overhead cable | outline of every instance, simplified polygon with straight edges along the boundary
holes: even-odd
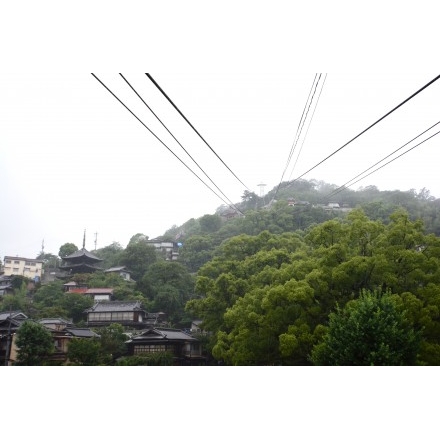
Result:
[[[237,176],[226,164],[218,155],[208,143],[196,129],[184,115],[174,103],[171,99],[158,84],[149,73],[144,73],[156,87],[183,118],[190,126],[196,133],[200,138],[209,148],[222,163],[233,175],[249,192],[250,190]]]
[[[151,130],[132,110],[128,108],[126,104],[125,104],[105,85],[95,74],[91,73],[91,74],[110,94],[121,104],[147,129],[159,142],[179,160],[185,167],[201,181],[204,185],[227,205],[230,205],[223,199],[208,185],[185,163]],[[238,208],[236,208],[239,212],[243,214]]]
[[[321,75],[320,73],[317,81],[317,75],[316,73],[311,87],[298,125],[296,134],[291,148],[289,154],[286,165],[282,174],[280,181],[274,194],[272,198],[272,202],[275,199],[284,177],[284,175],[290,163],[293,154],[297,144],[298,140],[300,137],[303,126],[315,94],[316,92],[316,88],[319,82]],[[313,89],[314,85],[315,87],[314,92]],[[312,95],[311,101],[310,98],[311,94]],[[313,96],[312,92],[313,90]]]
[[[302,141],[300,149],[297,156],[293,167],[291,172],[289,176],[289,180],[290,180],[299,158],[301,154],[304,143],[306,138],[317,107],[319,102],[322,91],[324,87],[327,76],[327,74],[326,73],[319,93],[319,94],[314,108],[312,114],[311,118],[309,120],[308,126],[306,132]]]
[[[360,179],[355,181],[357,182],[350,183],[367,172],[388,158],[396,153],[427,132],[433,128],[440,123],[440,121],[437,122],[430,127],[406,143],[371,166],[351,179],[341,186],[337,188],[330,193],[323,197],[324,200],[330,198],[361,180],[364,178]],[[392,161],[388,162],[389,163]]]
[[[409,149],[387,162],[378,168],[372,171],[361,178],[349,184],[346,184],[336,189],[332,193],[325,197],[326,198],[332,197],[358,182],[364,179],[374,173],[406,154],[411,151],[418,146],[422,144],[435,136],[440,133],[440,129],[439,131],[430,136]],[[361,172],[358,176],[363,174],[370,169],[387,158],[425,133],[440,123],[439,121],[428,129],[421,133],[410,141],[401,147],[396,150],[392,153],[362,173]]]
[[[297,180],[298,180],[320,165],[347,146],[377,124],[395,111],[431,85],[440,78],[440,74],[414,93],[399,104],[361,132],[335,151],[308,170],[296,178],[292,183]]]
[[[122,73],[119,73],[120,75],[133,91],[150,111],[167,131],[184,151],[191,159],[195,164],[211,182],[218,190],[229,202],[230,206],[233,206],[236,210],[237,208],[233,203],[221,190],[207,174],[196,161],[188,152],[183,146],[171,132],[162,121],[145,101],[135,89],[129,81],[124,77]]]

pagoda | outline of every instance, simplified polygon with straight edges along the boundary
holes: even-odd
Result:
[[[104,260],[99,258],[90,252],[85,249],[85,233],[84,231],[83,245],[82,249],[74,252],[66,257],[62,257],[63,263],[59,268],[61,270],[66,272],[70,275],[81,273],[93,273],[99,270],[104,270],[97,265]]]

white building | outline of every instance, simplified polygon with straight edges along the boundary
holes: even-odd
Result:
[[[29,259],[31,258],[4,256],[4,275],[21,275],[36,281],[40,281],[43,274],[43,260]]]

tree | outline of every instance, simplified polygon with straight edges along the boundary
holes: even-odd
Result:
[[[214,214],[212,215],[206,214],[199,219],[202,234],[203,233],[213,233],[219,230],[221,226],[222,222],[221,218],[218,214]]]
[[[122,358],[117,361],[118,366],[173,366],[173,355],[171,351],[166,351],[164,352],[160,352],[138,355],[131,356]]]
[[[40,253],[36,258],[37,260],[41,260],[44,262],[44,266],[45,270],[53,268],[51,269],[58,268],[60,260],[57,256],[50,253],[48,253],[40,252]]]
[[[78,251],[78,247],[75,244],[71,243],[65,243],[60,247],[58,255],[62,258],[67,256],[77,251]]]
[[[47,365],[49,356],[54,352],[54,343],[51,333],[42,324],[29,320],[23,323],[19,328],[17,332],[17,336],[16,345],[18,349],[16,365],[29,366],[36,366]]]
[[[147,271],[149,266],[157,260],[157,254],[155,248],[147,243],[146,240],[140,240],[136,242],[130,242],[124,251],[121,256],[121,263],[127,266],[132,273],[134,280],[140,280]]]
[[[103,355],[103,359],[108,359],[110,363],[112,363],[121,356],[125,355],[127,351],[127,347],[125,342],[129,337],[124,333],[124,329],[122,325],[117,323],[113,323],[108,326],[95,330],[102,337],[99,339],[100,345],[100,349]]]
[[[67,355],[68,359],[71,363],[75,365],[86,366],[93,366],[102,365],[103,363],[102,355],[101,350],[101,346],[99,340],[95,338],[74,338],[69,342]]]
[[[404,311],[398,309],[392,295],[387,293],[363,291],[359,298],[348,303],[343,309],[337,308],[335,313],[330,313],[328,331],[321,343],[314,346],[311,356],[312,362],[316,365],[361,365],[365,366],[374,365],[390,366],[395,365],[415,365],[420,344],[420,333],[415,331],[406,319]]]
[[[105,247],[96,250],[95,255],[103,260],[102,266],[107,269],[111,267],[119,266],[121,255],[122,257],[123,250],[122,246],[117,242],[113,242],[113,243]]]

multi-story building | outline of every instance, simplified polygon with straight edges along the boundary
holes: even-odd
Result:
[[[31,259],[31,258],[4,256],[4,265],[3,269],[6,276],[15,275],[21,275],[31,279],[35,281],[40,281],[43,274],[43,260]]]

